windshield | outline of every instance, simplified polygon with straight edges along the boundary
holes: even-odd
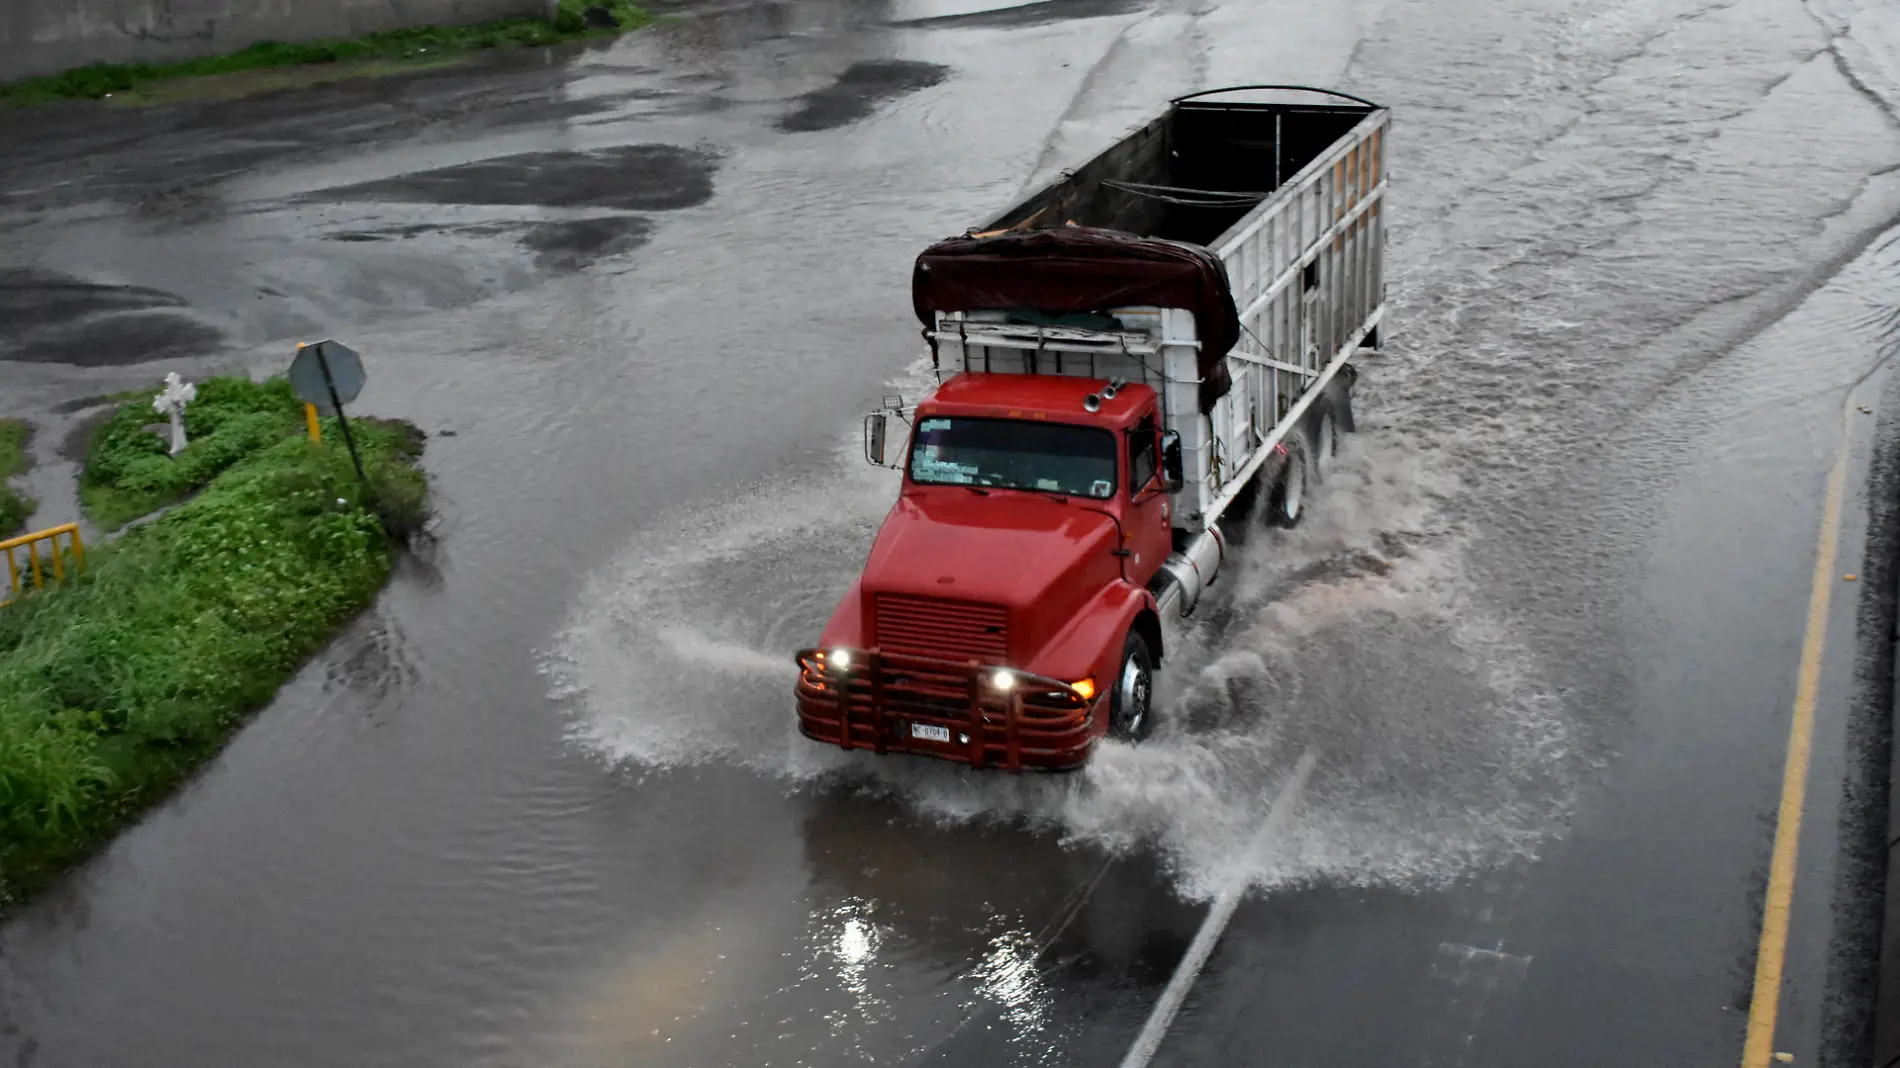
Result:
[[[1011,488],[1104,499],[1113,496],[1116,484],[1116,438],[1109,430],[1071,425],[1003,419],[932,417],[919,421],[913,438],[910,474],[915,483]]]

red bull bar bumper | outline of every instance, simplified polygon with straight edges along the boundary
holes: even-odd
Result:
[[[1092,700],[1067,683],[994,665],[852,649],[806,649],[795,654],[801,671],[796,691],[800,731],[810,739],[848,749],[929,756],[981,768],[1008,770],[1075,770],[1088,760],[1095,737]]]

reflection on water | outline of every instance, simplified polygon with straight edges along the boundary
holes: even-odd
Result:
[[[1041,948],[1031,943],[1026,932],[1013,930],[992,939],[973,970],[979,995],[1001,1007],[1002,1017],[1018,1036],[1034,1036],[1045,1023],[1050,995],[1036,968]]]

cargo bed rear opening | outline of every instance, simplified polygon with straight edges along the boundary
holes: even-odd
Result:
[[[1073,224],[1119,230],[1142,236],[1209,245],[1275,190],[1354,128],[1368,113],[1364,107],[1270,103],[1218,103],[1187,100],[1076,171],[1073,177],[982,228],[986,231]],[[1208,206],[1182,203],[1195,198],[1211,201]],[[1193,191],[1216,196],[1194,197]]]

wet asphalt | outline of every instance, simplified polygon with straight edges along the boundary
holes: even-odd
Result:
[[[35,420],[42,520],[72,516],[64,485],[98,397],[178,371],[280,370],[298,340],[340,336],[366,355],[365,411],[418,421],[442,512],[435,547],[405,560],[388,592],[176,797],[0,927],[0,1051],[21,1065],[1119,1065],[1221,894],[1249,886],[1153,1061],[1193,1065],[1734,1063],[1741,1047],[1827,469],[1845,439],[1851,467],[1826,649],[1777,1047],[1801,1064],[1865,1062],[1886,801],[1896,459],[1894,279],[1900,278],[1900,22],[1875,3],[1355,3],[813,2],[691,7],[679,21],[605,45],[274,96],[138,110],[84,106],[0,115],[0,412]],[[1072,166],[1181,91],[1257,80],[1338,86],[1393,106],[1389,349],[1366,361],[1348,462],[1299,532],[1258,532],[1170,657],[1163,728],[1141,748],[1112,747],[1082,776],[1013,780],[816,751],[791,729],[789,652],[814,634],[856,568],[894,489],[856,459],[856,415],[885,394],[929,388],[905,292],[911,256]],[[1268,821],[1302,758],[1314,771]]]

